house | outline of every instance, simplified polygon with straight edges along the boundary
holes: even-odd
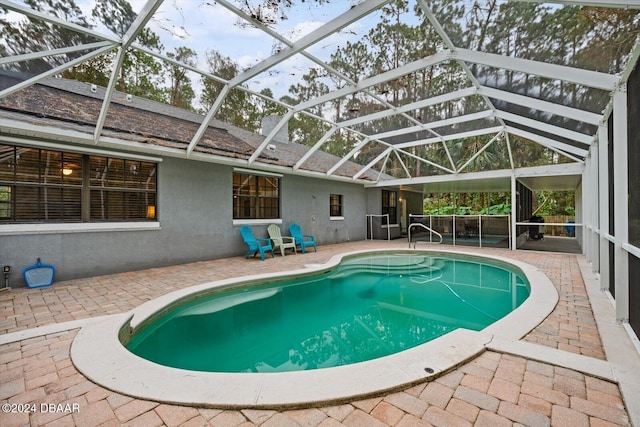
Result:
[[[365,213],[382,213],[382,193],[407,200],[416,212],[421,212],[422,193],[365,188],[365,184],[374,182],[379,174],[371,169],[355,180],[350,177],[362,167],[348,160],[329,176],[325,173],[341,159],[318,150],[296,171],[293,167],[310,147],[290,142],[272,142],[253,164],[247,166],[247,159],[266,138],[216,120],[212,121],[200,142],[190,155],[184,152],[202,117],[192,112],[121,93],[115,93],[105,122],[100,146],[93,142],[93,131],[101,108],[104,89],[80,82],[50,78],[0,100],[0,196],[0,258],[18,271],[40,259],[56,266],[56,280],[62,280],[239,255],[246,251],[238,229],[243,225],[250,224],[258,237],[266,237],[267,224],[276,223],[286,232],[290,223],[299,223],[306,232],[316,235],[319,244],[365,239]],[[0,90],[16,83],[17,76],[5,73],[0,76]],[[22,278],[14,275],[11,286],[24,286]]]

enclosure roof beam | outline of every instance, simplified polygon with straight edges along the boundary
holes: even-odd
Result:
[[[565,66],[518,58],[484,52],[479,52],[467,49],[459,48],[454,52],[458,59],[465,61],[503,69],[521,72],[527,74],[532,74],[552,79],[565,81],[589,87],[610,91],[615,89],[619,80],[617,76],[599,72]]]
[[[333,126],[330,130],[323,135],[314,145],[314,146],[305,153],[298,161],[293,167],[294,170],[298,170],[320,147],[338,130],[338,126]]]
[[[431,138],[415,141],[408,142],[406,143],[394,144],[394,147],[401,149],[423,145],[452,140],[470,138],[472,137],[485,135],[498,133],[504,130],[504,126],[495,126],[493,127],[485,128],[477,130],[464,132],[448,135],[444,135],[440,138]]]
[[[407,176],[407,177],[411,177],[411,173],[409,172],[408,168],[405,163],[405,162],[400,156],[400,154],[398,150],[394,150],[393,152],[400,163]],[[354,178],[355,180],[355,175]]]
[[[385,5],[390,0],[368,0],[357,5],[351,8],[341,15],[302,37],[290,46],[281,50],[275,54],[234,77],[229,83],[232,88],[243,83],[303,50],[326,38],[372,12]]]
[[[429,129],[478,120],[485,118],[492,117],[495,113],[491,110],[480,111],[480,112],[463,115],[435,121],[416,126],[402,128],[397,130],[389,131],[368,136],[372,139],[382,139],[401,135],[410,133],[423,131]]]
[[[414,186],[417,184],[425,184],[458,181],[467,181],[487,179],[498,179],[502,178],[506,179],[510,179],[513,173],[512,169],[502,169],[497,170],[474,172],[468,172],[456,174],[438,175],[387,180],[375,183],[365,184],[365,187],[369,188],[376,187],[387,187],[391,186],[395,187],[404,186]]]
[[[347,26],[361,18],[386,4],[390,0],[371,0],[360,4],[350,9],[346,12],[315,30],[309,33],[280,51],[241,73],[236,76],[227,82],[226,86],[227,90],[219,94],[212,108],[208,112],[205,118],[188,146],[188,153],[191,153],[205,132],[227,94],[232,89],[244,83],[254,77],[280,63]],[[223,6],[235,13],[235,8],[225,3]]]
[[[448,173],[453,174],[455,173],[455,170],[451,169],[422,157],[416,155],[405,150],[396,148],[396,150],[395,148],[396,153],[401,153],[406,156],[411,157],[421,162],[428,164],[444,171]]]
[[[61,48],[29,53],[25,54],[11,56],[0,58],[0,65],[8,64],[18,62],[28,61],[45,57],[60,55],[86,50],[95,49],[110,46],[114,47],[117,45],[112,42],[106,41],[78,45]]]
[[[29,79],[23,81],[17,84],[0,91],[0,98],[7,96],[20,90],[37,83],[38,81],[47,77],[53,76],[65,70],[83,62],[108,52],[117,47],[115,44],[111,44],[111,45],[97,49],[80,57],[46,71]]]
[[[506,130],[510,133],[538,143],[578,162],[584,161],[574,156],[586,157],[588,153],[587,150],[572,146],[555,140],[520,129],[508,125]],[[575,155],[571,156],[571,154]]]
[[[294,114],[292,110],[289,110],[285,115],[272,130],[254,151],[248,160],[248,163],[251,164],[255,161],[266,147],[270,144],[273,139],[288,122],[293,115]]]
[[[222,88],[212,107],[208,110],[206,115],[198,129],[194,135],[188,146],[186,150],[188,156],[191,154],[200,140],[207,130],[211,121],[221,106],[227,94],[230,90],[229,84],[225,84]]]
[[[266,25],[254,19],[243,11],[238,9],[227,1],[225,0],[218,0],[217,3],[246,21],[255,26],[283,44],[289,47],[293,47],[293,42],[289,40],[277,32],[273,30]],[[300,54],[318,65],[334,75],[345,81],[350,85],[355,86],[357,83],[348,76],[338,70],[305,50],[301,50]],[[372,91],[364,90],[365,93],[388,108],[393,108],[393,105]],[[410,116],[407,115],[407,119],[412,120]],[[239,86],[240,89],[245,90],[242,86]],[[291,107],[286,104],[287,109]]]
[[[502,136],[504,132],[502,132],[497,134],[479,150],[472,156],[461,166],[459,167],[457,171],[458,173],[462,171],[478,157],[492,144],[496,141]]]
[[[479,94],[518,105],[535,109],[541,111],[598,126],[603,119],[602,115],[585,111],[559,104],[557,104],[528,96],[521,95],[497,89],[481,86],[478,91]]]
[[[351,158],[365,145],[371,140],[366,138],[354,146],[354,147],[349,153],[344,156],[332,167],[326,172],[326,175],[332,175],[341,165],[345,163]]]
[[[122,38],[122,48],[125,49],[131,46],[136,38],[144,28],[147,23],[153,16],[164,0],[147,0],[141,11],[137,14],[136,18]]]
[[[451,169],[439,164],[404,150],[393,147],[395,155],[400,161],[407,175],[407,176],[411,177],[411,175],[400,156],[400,154],[413,158],[423,163],[428,164],[444,171],[448,173],[453,174],[457,173],[455,169],[455,166],[447,150],[448,158],[452,165]]]
[[[454,181],[467,181],[491,179],[510,179],[513,174],[517,178],[528,178],[533,177],[556,176],[581,175],[584,169],[584,163],[575,162],[510,169],[503,169],[484,171],[459,173],[454,175],[437,175],[418,177],[394,179],[373,183],[365,183],[365,187],[369,188],[380,187],[394,187],[424,185]]]
[[[627,0],[623,1],[619,0],[609,0],[605,1],[599,0],[515,0],[522,2],[549,3],[555,3],[559,4],[572,5],[609,8],[620,8],[624,9],[628,8],[635,9],[640,9],[640,0]]]
[[[393,147],[387,147],[387,149],[386,149],[365,166],[360,169],[355,175],[354,173],[353,179],[357,179],[358,178],[369,169],[371,168],[383,158],[389,155],[393,149]],[[384,172],[383,171],[383,168],[381,168],[380,173]]]
[[[557,136],[573,140],[579,143],[589,146],[591,145],[594,139],[594,135],[589,135],[582,133],[573,131],[536,120],[503,111],[497,111],[496,116],[508,121],[519,123],[528,127],[538,129],[544,132],[553,134]]]
[[[418,0],[418,4],[433,27],[443,40],[446,46],[455,54],[457,48],[430,8],[426,5],[425,0]],[[458,59],[457,62],[464,71],[469,80],[475,88],[479,89],[481,85],[467,64],[463,61]],[[495,107],[490,99],[486,96],[480,95],[489,108],[495,111]],[[498,120],[501,125],[505,125],[499,118]]]
[[[466,87],[468,88],[461,89],[441,95],[404,105],[393,110],[386,110],[336,123],[340,127],[347,127],[395,115],[417,109],[440,104],[449,101],[462,98],[476,94],[476,88],[472,87]]]
[[[347,86],[343,88],[326,94],[296,105],[294,110],[297,112],[349,95],[375,85],[390,81],[411,73],[441,63],[450,57],[450,51],[443,51],[409,63],[388,71],[384,72],[363,80],[352,86]]]
[[[572,163],[566,163],[516,168],[514,171],[516,178],[528,178],[548,176],[569,175],[580,175],[584,172],[585,164],[583,163],[576,162]]]
[[[102,40],[109,41],[115,43],[120,43],[120,40],[114,36],[110,36],[70,22],[59,19],[52,15],[38,11],[29,7],[20,5],[8,0],[0,0],[0,8],[4,8],[35,19],[50,23],[63,28]]]
[[[56,17],[13,2],[8,0],[0,0],[0,7],[26,16],[33,19],[42,21],[51,24],[101,40],[110,42],[110,44],[104,48],[89,53],[81,57],[39,74],[14,86],[8,88],[0,92],[0,98],[6,96],[19,90],[34,84],[43,79],[49,77],[83,62],[87,60],[113,50],[119,45],[120,41],[117,37],[112,37],[89,29],[80,25],[65,21]]]

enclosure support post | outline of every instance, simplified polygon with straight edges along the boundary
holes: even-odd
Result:
[[[511,219],[510,223],[511,227],[510,228],[511,250],[516,250],[516,217],[517,209],[516,202],[517,204],[516,184],[516,180],[515,173],[511,173]]]
[[[585,209],[590,212],[590,221],[591,230],[590,234],[591,238],[590,240],[592,248],[591,256],[592,268],[592,272],[595,273],[600,270],[600,257],[599,248],[600,244],[598,231],[599,227],[598,220],[598,211],[593,211],[590,209]],[[589,176],[590,188],[597,190],[592,193],[593,204],[589,205],[582,205],[586,207],[593,206],[600,206],[601,201],[599,196],[598,187],[599,164],[600,162],[599,148],[591,150],[591,164]],[[582,185],[582,194],[591,193]]]
[[[583,188],[591,188],[591,177],[590,173],[592,165],[590,155],[585,158],[581,182],[579,186],[574,192],[575,202],[575,216],[576,222],[583,224],[581,231],[579,227],[575,230],[575,235],[578,242],[581,247],[582,252],[588,261],[591,261],[592,255],[592,249],[590,240],[591,232],[590,210],[582,208],[588,206],[593,206],[592,194],[582,191]]]
[[[607,123],[606,121],[599,126],[598,133],[598,173],[599,211],[599,229],[600,285],[601,290],[605,291],[609,289],[609,242],[606,237],[609,233],[609,220],[608,161],[608,132]]]
[[[628,243],[628,171],[627,154],[628,150],[627,131],[627,122],[628,118],[627,109],[626,85],[613,92],[613,120],[614,168],[615,172],[613,176],[614,184],[614,212],[615,234],[615,286],[616,318],[618,322],[625,323],[629,322],[629,294],[628,253],[621,245]]]

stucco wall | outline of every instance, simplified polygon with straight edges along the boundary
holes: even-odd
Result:
[[[246,247],[239,234],[240,225],[234,225],[232,217],[232,167],[223,165],[172,158],[165,158],[158,168],[158,216],[160,228],[155,230],[49,233],[39,234],[3,235],[0,225],[0,264],[12,266],[11,287],[25,286],[21,269],[34,263],[38,257],[56,267],[56,281],[232,256],[244,255]],[[299,223],[306,234],[315,234],[319,245],[345,241],[364,239],[368,192],[362,185],[288,175],[283,175],[281,182],[281,213],[283,234],[288,235],[288,227],[293,222]],[[344,220],[331,220],[329,216],[329,194],[343,194]],[[265,223],[252,225],[256,236],[266,236],[267,220]]]
[[[367,197],[367,193],[362,185],[314,179],[304,177],[286,176],[282,178],[281,214],[283,222],[280,228],[288,234],[289,225],[294,222],[298,223],[302,228],[305,234],[314,234],[319,244],[329,244],[353,240],[363,240],[365,236],[365,209]],[[329,204],[330,194],[339,194],[343,196],[343,220],[334,220],[330,219]],[[263,231],[266,237],[266,225]]]

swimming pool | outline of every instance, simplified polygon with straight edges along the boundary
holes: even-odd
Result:
[[[355,270],[337,273],[336,266],[364,254],[360,252],[337,255],[325,264],[315,265],[285,274],[266,274],[202,284],[168,294],[142,305],[131,312],[92,322],[81,329],[73,343],[71,353],[74,365],[87,378],[109,389],[138,398],[171,403],[228,408],[275,408],[307,406],[311,404],[334,403],[377,394],[435,378],[483,352],[495,335],[516,341],[534,328],[553,310],[558,298],[555,288],[545,275],[531,265],[490,256],[479,257],[448,251],[413,250],[392,252],[422,257],[425,264],[436,264],[450,256],[476,263],[476,276],[490,278],[495,267],[515,269],[516,273],[496,288],[510,287],[523,290],[530,287],[530,295],[526,298],[517,292],[511,295],[511,305],[517,309],[485,327],[479,324],[470,329],[475,320],[425,343],[419,343],[388,355],[328,368],[281,372],[273,372],[272,368],[287,363],[285,356],[250,373],[222,372],[207,372],[161,365],[132,354],[121,343],[130,343],[135,336],[176,307],[193,313],[199,311],[197,299],[209,295],[231,291],[226,302],[217,301],[217,311],[235,311],[231,307],[247,308],[260,301],[283,296],[282,284],[273,287],[276,281],[288,280],[294,276],[313,280],[329,274],[353,275]],[[395,283],[397,270],[405,261],[390,261],[370,263],[370,269],[378,270],[378,277],[383,279],[378,286],[351,290],[353,297],[371,303],[371,296],[394,288],[401,289],[403,285]],[[450,301],[457,301],[458,307],[471,305],[475,317],[497,317],[492,306],[468,298],[472,285],[437,285]],[[444,269],[427,271],[423,268],[402,273],[427,286],[445,276]],[[401,298],[396,291],[391,311],[410,312],[416,308],[397,309],[397,303]],[[379,318],[362,330],[382,330]],[[263,285],[250,297],[244,288],[259,284]],[[421,315],[420,319],[407,330],[422,331]],[[368,334],[367,342],[380,341],[382,335]],[[365,252],[370,255],[390,255],[388,250]],[[330,286],[323,291],[330,298]],[[299,359],[301,364],[310,362]]]
[[[346,258],[335,268],[318,274],[306,275],[266,284],[250,283],[240,288],[201,295],[193,300],[177,304],[159,317],[137,328],[125,345],[131,352],[150,361],[171,367],[208,372],[280,372],[327,368],[361,362],[385,356],[423,344],[461,327],[479,331],[508,314],[520,305],[529,295],[529,284],[519,271],[502,263],[454,255],[443,256],[398,252],[378,254],[363,254]]]

